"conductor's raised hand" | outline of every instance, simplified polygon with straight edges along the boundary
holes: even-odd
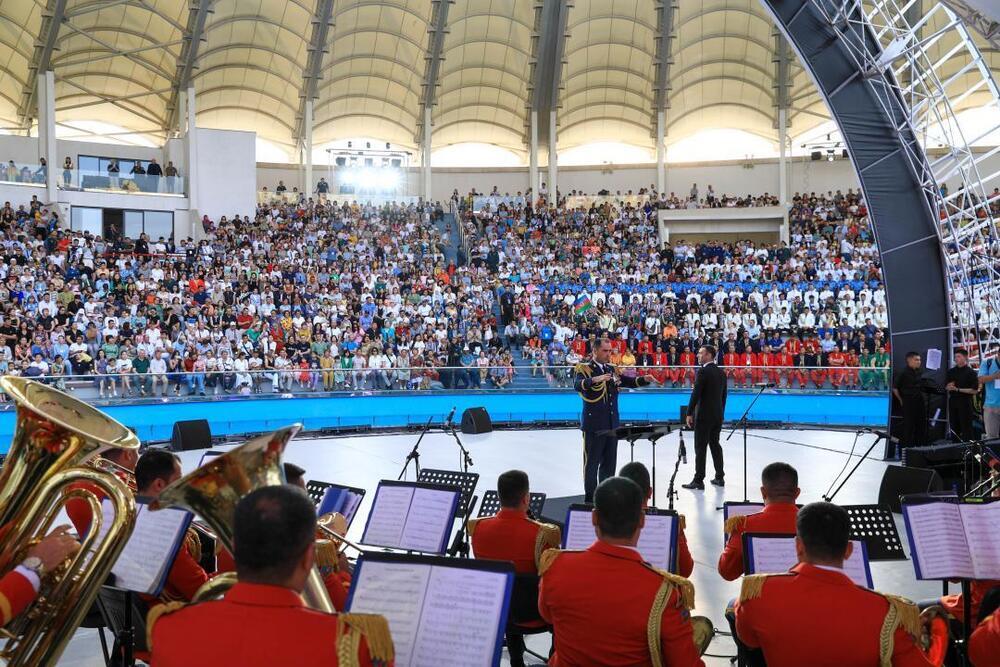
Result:
[[[648,384],[652,385],[653,384],[659,384],[656,378],[651,374],[647,374],[642,376],[643,380]]]
[[[687,414],[685,420],[686,424],[688,428],[693,428],[694,422],[693,416],[689,414]]]
[[[607,381],[612,379],[613,375],[609,373],[605,373],[600,375],[592,377],[592,383],[596,384]]]

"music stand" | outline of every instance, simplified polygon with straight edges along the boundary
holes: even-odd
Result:
[[[458,487],[461,491],[455,515],[460,521],[459,529],[448,551],[449,555],[460,555],[467,558],[470,552],[466,528],[466,524],[472,513],[476,501],[474,493],[479,477],[478,473],[425,468],[421,468],[416,479],[421,482]]]
[[[851,530],[850,538],[860,540],[866,543],[869,560],[876,561],[907,560],[892,512],[887,506],[873,505],[851,505],[842,507],[849,515]]]
[[[630,457],[634,450],[634,441],[642,439],[649,440],[652,448],[651,465],[651,487],[652,495],[651,502],[655,504],[656,496],[656,445],[658,440],[672,431],[671,423],[662,423],[658,425],[649,424],[643,425],[632,425],[620,426],[616,429],[610,429],[597,432],[597,435],[613,435],[617,438],[628,441],[632,450]]]
[[[317,480],[309,480],[306,484],[306,491],[310,498],[317,507],[321,503],[326,492],[329,487],[330,487],[334,484]]]
[[[490,489],[485,492],[479,507],[478,516],[479,518],[495,516],[501,508],[498,493],[496,489]],[[532,517],[540,517],[546,497],[545,493],[535,493],[533,492],[529,494],[529,512]]]

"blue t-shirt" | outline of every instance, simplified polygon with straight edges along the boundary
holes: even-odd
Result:
[[[996,380],[985,383],[984,387],[985,391],[985,395],[984,406],[987,407],[1000,409],[1000,390],[995,385]],[[1000,363],[994,359],[989,359],[981,363],[978,373],[980,377],[994,374],[1000,371]]]

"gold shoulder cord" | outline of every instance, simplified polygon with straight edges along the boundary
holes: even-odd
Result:
[[[694,608],[694,588],[690,581],[685,578],[648,565],[647,567],[660,575],[663,579],[652,604],[647,624],[647,639],[652,667],[663,667],[660,629],[666,606],[675,588],[679,590],[681,608],[689,611]]]
[[[147,614],[146,623],[146,643],[147,649],[152,653],[153,643],[152,638],[155,623],[163,616],[174,612],[187,606],[187,602],[175,601],[162,604],[157,604],[152,607]]]

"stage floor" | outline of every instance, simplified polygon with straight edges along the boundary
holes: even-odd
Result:
[[[740,583],[723,581],[714,568],[723,545],[721,503],[743,499],[742,466],[742,439],[739,433],[723,444],[726,458],[727,485],[723,490],[712,486],[700,493],[678,488],[693,475],[692,433],[685,432],[689,463],[681,466],[677,477],[678,495],[674,507],[686,516],[686,533],[696,565],[692,577],[696,590],[696,613],[710,617],[719,629],[728,629],[723,616],[726,603],[738,593]],[[552,497],[582,494],[582,439],[578,430],[517,430],[462,437],[480,476],[477,495],[495,487],[496,476],[509,468],[521,468],[530,474],[532,489]],[[316,479],[369,489],[348,536],[358,540],[379,479],[396,479],[417,435],[373,435],[330,438],[302,437],[289,445],[285,459],[306,468],[306,479]],[[749,500],[759,501],[759,472],[768,462],[785,461],[799,470],[802,503],[819,500],[847,460],[856,435],[852,432],[789,429],[750,431],[747,446]],[[938,596],[942,590],[938,582],[916,582],[911,561],[872,562],[873,583],[878,590],[904,595],[914,600]],[[834,500],[842,505],[877,503],[878,489],[886,464],[879,460],[866,460]],[[459,470],[459,449],[449,434],[427,434],[420,446],[421,467]],[[79,630],[59,664],[76,667],[96,667],[103,664],[95,630]],[[676,458],[678,437],[676,432],[661,439],[656,448],[657,506],[667,507],[666,491]],[[717,636],[708,653],[730,655],[735,652],[730,639]],[[862,434],[849,464],[853,465],[874,439],[874,434]],[[644,441],[635,446],[635,459],[651,464],[651,446]],[[203,452],[195,451],[181,454],[185,473],[196,466]],[[529,638],[529,646],[543,653],[547,648],[548,636]],[[619,466],[629,461],[629,446],[623,442],[619,444]],[[705,658],[706,665],[729,665],[727,658]],[[905,543],[902,523],[897,514],[897,525]],[[873,454],[881,456],[881,442]]]

